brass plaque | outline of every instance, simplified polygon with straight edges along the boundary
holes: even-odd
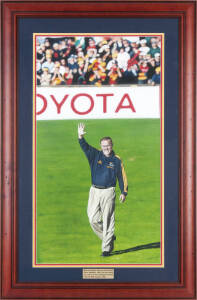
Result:
[[[92,269],[88,268],[90,269],[83,269],[83,279],[114,279],[114,269]]]

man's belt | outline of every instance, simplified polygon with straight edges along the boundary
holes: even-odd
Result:
[[[93,187],[100,189],[106,189],[111,187],[100,186],[92,184]]]

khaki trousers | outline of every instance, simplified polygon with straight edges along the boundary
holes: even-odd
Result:
[[[106,189],[99,189],[92,186],[90,189],[89,196],[87,212],[90,224],[92,228],[95,233],[102,241],[102,251],[111,251],[112,238],[114,234],[115,220],[115,196],[116,198],[115,191],[115,187],[111,187]]]

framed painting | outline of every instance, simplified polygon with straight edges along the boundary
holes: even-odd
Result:
[[[196,155],[195,68],[196,54],[195,50],[196,2],[156,1],[133,2],[103,1],[56,2],[2,1],[2,111],[2,151],[1,264],[1,299],[134,299],[138,298],[145,299],[196,299],[196,270],[195,167]]]

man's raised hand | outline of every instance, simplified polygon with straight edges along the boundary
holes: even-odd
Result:
[[[85,130],[85,124],[81,123],[79,123],[78,126],[78,135],[79,139],[83,138],[84,134],[86,133]]]

